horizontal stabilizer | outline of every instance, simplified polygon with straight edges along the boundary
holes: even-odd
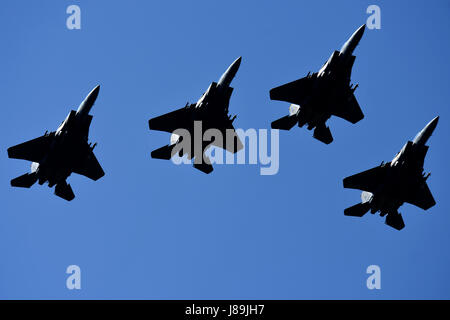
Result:
[[[211,173],[213,170],[213,166],[210,164],[209,164],[202,162],[204,163],[198,164],[196,164],[194,163],[193,167],[207,174]]]
[[[28,173],[11,180],[11,186],[16,187],[29,188],[34,184],[37,182],[37,177],[36,173]]]
[[[92,150],[94,149],[90,148],[87,154],[81,162],[77,163],[78,164],[74,167],[73,172],[84,176],[95,181],[96,181],[105,175],[105,174],[102,168],[94,154]]]
[[[332,114],[336,116],[346,120],[354,124],[358,122],[364,118],[364,115],[353,93],[351,93],[346,101],[341,102],[336,105],[335,109],[332,110]]]
[[[59,197],[63,198],[65,200],[70,201],[74,199],[76,197],[75,196],[71,187],[69,183],[68,185],[65,181],[60,183],[55,186],[55,190],[54,194]]]
[[[370,209],[370,205],[367,201],[366,203],[360,203],[348,208],[344,210],[344,215],[348,216],[361,217],[365,215]]]
[[[389,225],[390,226],[397,230],[400,230],[404,228],[405,226],[402,216],[398,213],[389,213],[386,217],[385,224]]]
[[[286,116],[281,118],[271,123],[271,127],[272,129],[289,130],[298,122],[298,120],[297,116],[293,115],[288,115]]]
[[[425,181],[419,184],[412,184],[409,189],[406,195],[405,201],[422,209],[427,210],[435,205],[436,203],[432,194],[430,190]]]
[[[169,160],[172,158],[173,154],[172,155],[173,150],[176,145],[177,144],[173,144],[171,145],[167,145],[160,148],[152,151],[151,153],[151,157],[153,158],[165,160]]]
[[[316,127],[314,131],[313,137],[322,142],[326,144],[330,144],[333,140],[333,137],[329,128],[330,127],[321,126],[323,127]]]

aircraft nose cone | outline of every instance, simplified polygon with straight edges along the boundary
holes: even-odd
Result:
[[[349,56],[353,54],[353,52],[359,43],[364,33],[365,28],[365,24],[363,24],[363,25],[359,27],[342,47],[340,51],[341,51],[341,54],[345,56]]]
[[[357,44],[358,44],[362,37],[364,33],[366,24],[364,24],[358,28],[352,36],[350,40],[354,45],[355,48]]]
[[[76,113],[80,115],[80,116],[85,115],[89,113],[97,98],[100,90],[100,85],[97,85],[87,96],[80,105]]]
[[[239,68],[240,65],[242,60],[242,57],[241,56],[237,58],[232,64],[233,67]]]
[[[98,85],[89,93],[88,97],[91,98],[93,98],[95,100],[97,97],[99,93],[100,89],[100,85]]]
[[[100,89],[100,85],[97,85],[88,95],[85,100],[88,104],[93,104],[96,100],[99,94]]]
[[[228,87],[235,76],[239,68],[241,63],[242,57],[238,57],[228,68],[218,81],[218,86]]]
[[[439,116],[436,117],[432,120],[430,121],[426,127],[427,130],[433,132],[436,127],[438,123],[439,119]]]
[[[366,25],[364,24],[361,26],[360,26],[356,32],[358,34],[362,36],[364,33]]]
[[[238,71],[240,64],[241,66],[242,57],[240,57],[233,61],[233,62],[228,68],[227,72],[236,74],[237,70]]]
[[[239,68],[241,63],[242,57],[238,57],[230,66],[226,72],[227,73],[232,75],[233,78],[237,72]]]
[[[437,126],[437,124],[439,120],[439,116],[438,116],[434,118],[431,122],[435,123]]]
[[[418,133],[413,142],[419,144],[425,144],[431,136],[433,133],[438,123],[439,117],[439,115],[432,120]]]

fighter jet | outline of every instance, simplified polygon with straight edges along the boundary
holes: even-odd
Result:
[[[435,129],[437,125],[439,117],[437,117],[427,124],[423,130],[419,132],[413,141],[408,141],[391,162],[386,163],[382,162],[380,166],[346,178],[343,180],[344,188],[364,190],[361,196],[362,202],[344,210],[344,215],[351,216],[361,217],[369,211],[373,214],[379,211],[381,216],[387,215],[384,223],[398,230],[403,229],[405,225],[402,216],[398,212],[398,208],[406,202],[425,210],[433,207],[436,203],[426,183],[431,173],[425,174],[423,169],[425,157],[429,147],[425,145]]]
[[[241,57],[238,57],[229,67],[221,77],[218,82],[212,82],[207,90],[196,103],[192,104],[188,102],[185,107],[179,109],[155,118],[149,119],[149,126],[150,130],[157,130],[172,133],[178,129],[183,129],[189,132],[190,137],[194,137],[195,133],[194,126],[201,124],[201,135],[209,129],[216,129],[220,131],[225,139],[230,137],[230,132],[234,133],[233,136],[233,142],[228,141],[202,141],[201,146],[195,146],[195,140],[187,150],[178,150],[180,144],[183,140],[183,136],[173,135],[171,144],[162,147],[151,152],[151,157],[159,159],[170,160],[177,152],[181,157],[185,153],[190,161],[195,157],[194,166],[195,168],[207,174],[213,172],[213,167],[209,159],[204,153],[209,146],[213,145],[224,149],[232,153],[236,153],[244,147],[236,134],[233,125],[236,115],[232,117],[228,114],[229,110],[229,102],[233,89],[230,85],[238,70],[241,62]]]
[[[93,116],[88,114],[97,98],[99,92],[100,86],[96,86],[80,105],[77,111],[72,110],[56,131],[48,133],[48,131],[42,136],[33,140],[14,146],[8,149],[8,154],[9,158],[20,159],[32,161],[31,172],[11,180],[11,186],[16,187],[29,188],[37,182],[42,185],[47,181],[50,188],[55,186],[54,194],[68,201],[74,200],[75,196],[71,187],[66,180],[73,172],[87,177],[95,181],[104,176],[104,172],[96,158],[93,152],[96,144],[92,145],[88,141],[89,129]]]
[[[334,140],[330,130],[326,125],[326,121],[333,115],[344,119],[354,124],[364,118],[362,111],[353,93],[359,85],[353,86],[351,83],[351,75],[352,69],[355,59],[353,52],[361,39],[365,29],[365,25],[362,25],[350,38],[343,46],[340,51],[334,51],[330,57],[317,73],[310,73],[305,77],[278,87],[274,88],[270,91],[270,98],[273,100],[278,100],[292,103],[289,109],[289,115],[272,122],[272,128],[276,129],[289,130],[297,123],[299,127],[303,127],[306,123],[308,131],[315,128],[313,137],[328,145]]]

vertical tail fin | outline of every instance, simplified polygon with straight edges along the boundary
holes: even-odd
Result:
[[[396,213],[388,213],[388,215],[386,217],[385,224],[386,224],[392,227],[397,230],[400,230],[404,228],[405,226],[402,216],[400,213],[394,212]]]
[[[196,164],[194,163],[193,167],[207,174],[211,173],[213,170],[213,166],[210,164],[209,164],[202,162],[204,163],[198,164]]]
[[[209,158],[204,154],[203,155],[203,159],[202,163],[198,164],[197,162],[196,164],[194,159],[194,163],[193,167],[201,171],[206,174],[210,174],[213,170],[213,167]]]
[[[59,197],[63,198],[65,200],[70,201],[74,199],[76,197],[75,196],[71,187],[69,183],[68,185],[65,181],[60,183],[59,183],[55,186],[55,190],[54,194]]]
[[[315,128],[314,132],[313,137],[322,142],[326,144],[330,144],[333,140],[333,137],[329,128],[324,125],[323,126],[319,126]]]

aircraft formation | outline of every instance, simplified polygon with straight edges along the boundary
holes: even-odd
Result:
[[[363,119],[364,115],[354,93],[358,85],[351,84],[351,74],[355,59],[353,53],[363,36],[366,25],[362,25],[353,34],[339,51],[334,51],[318,72],[310,73],[305,77],[274,88],[270,90],[270,100],[290,102],[289,114],[271,123],[272,129],[291,130],[296,124],[309,130],[314,129],[313,137],[325,144],[333,143],[333,138],[330,128],[326,126],[326,121],[332,116],[340,117],[354,124]],[[37,182],[42,186],[46,181],[50,188],[55,187],[54,194],[70,202],[76,197],[67,179],[73,173],[79,174],[96,181],[105,175],[93,152],[96,145],[89,142],[89,129],[93,116],[89,114],[99,94],[100,86],[96,86],[82,102],[77,110],[72,110],[56,131],[47,132],[42,136],[9,148],[8,153],[9,158],[32,161],[30,172],[11,180],[12,187],[29,188]],[[195,159],[193,167],[207,174],[213,172],[213,167],[204,152],[213,145],[234,153],[241,151],[243,145],[236,133],[233,123],[236,117],[229,114],[229,104],[233,89],[230,84],[238,71],[242,60],[240,56],[229,67],[217,82],[212,82],[196,103],[188,103],[183,108],[149,119],[149,129],[171,133],[174,138],[171,143],[151,152],[151,158],[169,160],[174,156],[187,154],[189,160]],[[402,216],[397,209],[406,202],[425,210],[429,209],[436,203],[426,183],[430,174],[424,174],[424,161],[429,147],[426,144],[436,127],[440,117],[436,117],[427,124],[412,141],[408,141],[392,161],[366,171],[348,177],[343,180],[344,188],[358,189],[362,191],[361,202],[344,210],[346,216],[362,217],[369,211],[373,214],[377,212],[386,217],[385,223],[400,231],[405,225]],[[210,129],[218,130],[231,141],[217,141],[203,142],[198,151],[194,146],[187,150],[179,147],[183,144],[183,136],[175,134],[179,129],[193,135],[199,122],[202,133]]]

